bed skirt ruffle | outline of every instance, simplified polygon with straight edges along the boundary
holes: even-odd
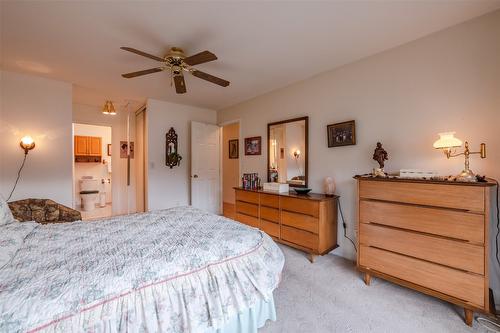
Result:
[[[258,329],[264,326],[268,320],[276,321],[276,313],[274,299],[272,295],[268,301],[262,300],[248,309],[237,314],[229,319],[222,328],[216,329],[209,329],[203,333],[257,333]]]
[[[246,253],[209,264],[196,270],[165,278],[115,296],[87,305],[76,313],[68,313],[29,331],[32,332],[191,332],[224,333],[235,332],[228,329],[234,325],[246,324],[248,320],[255,328],[254,332],[269,319],[275,320],[274,303],[272,293],[279,283],[284,262],[283,253],[270,237],[262,232],[262,242]]]

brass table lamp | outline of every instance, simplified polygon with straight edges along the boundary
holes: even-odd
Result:
[[[475,154],[479,154],[481,158],[486,158],[486,148],[485,143],[480,143],[480,150],[475,152],[470,151],[468,141],[465,142],[464,151],[460,153],[456,153],[452,148],[461,147],[462,143],[460,139],[454,137],[455,132],[446,132],[444,133],[439,133],[440,138],[433,144],[434,148],[443,150],[447,158],[460,156],[464,155],[465,159],[465,163],[464,170],[457,176],[460,180],[467,181],[476,181],[476,176],[469,167],[469,159],[470,155]]]

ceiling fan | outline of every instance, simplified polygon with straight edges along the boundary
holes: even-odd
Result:
[[[193,68],[192,66],[216,60],[217,56],[209,51],[204,51],[188,57],[186,56],[181,48],[172,47],[165,57],[160,57],[129,47],[121,47],[121,49],[161,62],[162,64],[157,67],[145,70],[123,74],[122,77],[127,78],[131,78],[163,71],[167,69],[171,70],[171,76],[172,80],[175,85],[176,93],[181,94],[186,93],[186,87],[183,72],[188,72],[197,77],[202,79],[224,87],[229,86],[230,82],[225,80]]]

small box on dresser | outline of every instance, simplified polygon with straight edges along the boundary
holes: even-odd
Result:
[[[471,327],[474,311],[490,312],[488,252],[489,248],[490,201],[492,182],[476,183],[442,182],[364,177],[355,177],[358,182],[358,251],[357,266],[364,274],[365,283],[369,285],[373,275],[461,306],[465,312],[465,322]]]

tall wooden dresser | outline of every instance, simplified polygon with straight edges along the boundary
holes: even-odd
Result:
[[[489,247],[490,194],[492,182],[479,183],[437,182],[419,180],[386,179],[358,176],[359,217],[358,224],[358,254],[357,263],[358,269],[364,273],[364,281],[368,286],[373,275],[436,297],[463,307],[465,312],[465,322],[471,327],[474,311],[490,312],[489,279],[488,259]]]
[[[240,222],[262,230],[271,236],[274,240],[306,252],[310,255],[310,260],[314,263],[315,256],[325,254],[337,247],[337,196],[329,197],[319,194],[298,195],[291,193],[281,193],[258,190],[247,190],[235,187],[236,202],[235,207],[236,214],[235,219]]]

